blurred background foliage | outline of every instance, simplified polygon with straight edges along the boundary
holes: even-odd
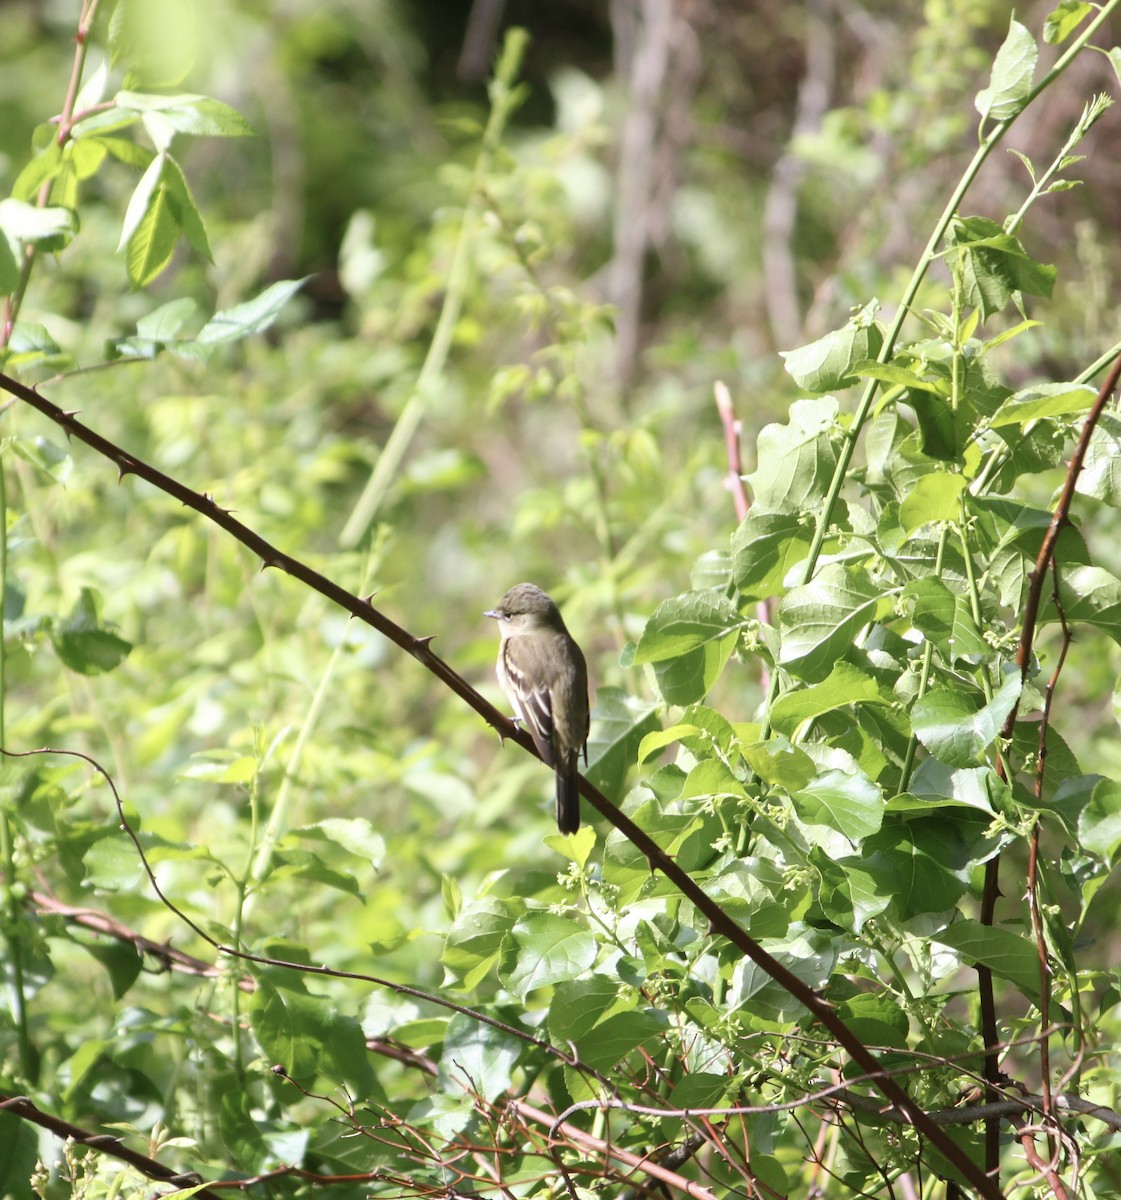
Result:
[[[557,596],[597,681],[652,701],[647,680],[618,661],[660,599],[683,589],[696,560],[736,528],[712,383],[726,381],[745,426],[745,447],[797,394],[777,355],[841,324],[853,306],[896,296],[975,143],[973,103],[1015,6],[1009,1],[688,0],[673,7],[643,0],[509,0],[493,38],[478,26],[489,5],[468,0],[164,0],[152,6],[174,38],[176,86],[233,104],[261,137],[193,142],[183,161],[211,237],[213,264],[184,249],[151,289],[132,292],[116,244],[135,176],[117,163],[85,185],[80,235],[59,259],[39,261],[21,316],[44,325],[71,361],[43,390],[105,435],[231,509],[265,537],[376,602],[493,696],[494,632],[480,615],[511,583],[531,578]],[[7,743],[79,747],[106,765],[146,834],[199,847],[199,855],[163,863],[167,887],[217,931],[242,912],[244,939],[293,938],[336,967],[370,969],[438,988],[449,874],[465,896],[483,887],[548,898],[557,858],[540,843],[550,824],[549,778],[537,762],[507,747],[409,660],[136,479],[119,486],[109,466],[16,405],[4,413],[5,435],[20,439],[9,465],[9,614],[23,635],[8,655]],[[1117,337],[1121,128],[1114,118],[1095,127],[1078,172],[1087,184],[1038,205],[1025,240],[1060,276],[1043,328],[1004,350],[1011,383],[1072,376]],[[412,398],[437,329],[489,109],[485,78],[505,26],[528,29],[522,96],[484,173],[463,293],[446,364],[428,380],[420,423],[372,520],[343,536],[381,449]],[[0,6],[0,189],[5,195],[29,157],[33,131],[60,108],[72,59],[76,1],[8,0]],[[169,915],[137,890],[138,864],[119,848],[108,790],[67,763],[36,777],[44,846],[54,803],[66,796],[72,900],[96,888],[117,917],[197,951]],[[199,362],[170,355],[101,369],[106,346],[166,300],[193,296],[202,314],[236,303],[274,280],[305,276],[309,283],[270,332]],[[75,1010],[76,986],[107,997],[112,977],[68,941],[46,938],[37,967],[43,1028],[106,1020],[100,1036],[138,1039],[153,1026],[193,1047],[183,1060],[143,1066],[154,1081],[200,1066],[195,1015],[174,1008],[166,976],[136,985],[133,1034],[109,1028],[115,1009]],[[1048,162],[1091,94],[1115,86],[1104,55],[1084,54],[1057,91],[1020,118],[1012,144]],[[132,651],[112,675],[66,672],[47,644],[89,588]],[[1083,769],[1117,761],[1110,699],[1118,667],[1114,650],[1067,668],[1068,702],[1085,704]],[[244,906],[247,863],[271,817],[287,876],[316,886]],[[386,844],[361,867],[341,845],[318,846],[314,864],[298,830],[326,817],[366,817]],[[1029,184],[1020,161],[1006,153],[987,164],[970,209],[998,220],[1016,209]],[[96,1091],[98,1109],[143,1126],[136,1093],[106,1076],[72,1082],[72,1108]],[[736,669],[728,719],[748,720],[763,694],[754,664]],[[90,68],[104,58],[106,15],[94,30]],[[1038,31],[1051,0],[1016,16]],[[323,862],[358,879],[333,891]]]

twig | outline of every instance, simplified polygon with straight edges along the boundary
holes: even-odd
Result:
[[[195,1186],[203,1182],[203,1178],[194,1172],[179,1173],[152,1158],[130,1149],[116,1136],[94,1133],[40,1109],[26,1096],[11,1096],[0,1093],[0,1111],[10,1113],[77,1145],[83,1146],[127,1163],[149,1179],[183,1188]],[[195,1194],[203,1200],[218,1200],[216,1194],[207,1187]]]

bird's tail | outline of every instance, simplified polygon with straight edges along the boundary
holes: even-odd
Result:
[[[559,830],[563,835],[577,832],[580,826],[579,787],[579,777],[577,763],[577,756],[575,751],[556,764],[556,817]]]

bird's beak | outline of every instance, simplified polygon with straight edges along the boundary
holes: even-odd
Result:
[[[498,619],[500,614],[494,610],[487,610],[482,613],[483,616],[494,619]]]

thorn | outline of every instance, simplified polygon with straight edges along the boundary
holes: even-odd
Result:
[[[419,638],[414,638],[414,644],[416,647],[426,649],[435,639],[439,635],[427,635]]]
[[[273,559],[263,558],[261,570],[263,571],[270,568],[282,569],[282,565],[279,560]]]

